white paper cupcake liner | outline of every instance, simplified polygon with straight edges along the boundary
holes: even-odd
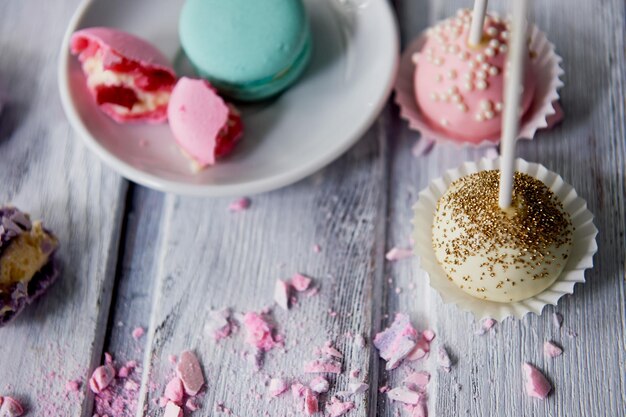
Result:
[[[533,101],[522,121],[518,138],[533,139],[538,130],[552,127],[562,120],[564,114],[558,103],[559,97],[558,89],[564,86],[560,78],[564,72],[561,66],[562,58],[556,54],[554,45],[547,39],[546,35],[533,25],[530,32],[531,43],[529,47],[536,55],[531,61],[537,84]],[[422,32],[405,50],[401,58],[398,75],[395,86],[395,102],[400,108],[400,116],[408,122],[410,128],[420,132],[423,137],[419,140],[427,143],[440,141],[451,142],[460,146],[468,146],[475,147],[492,146],[500,142],[500,136],[486,138],[480,142],[474,143],[466,142],[438,129],[436,126],[432,126],[423,115],[416,101],[414,91],[414,74],[416,64],[412,61],[412,56],[421,50],[426,40],[426,33]],[[428,144],[421,145],[427,149]]]
[[[585,270],[593,267],[593,255],[597,252],[596,236],[598,232],[593,223],[593,215],[587,208],[586,201],[579,197],[573,187],[565,182],[559,175],[538,164],[519,159],[515,161],[515,170],[527,174],[542,181],[562,202],[565,210],[569,213],[574,227],[573,244],[567,264],[559,277],[548,289],[533,297],[518,302],[502,303],[482,300],[467,294],[447,279],[447,275],[436,259],[432,243],[432,228],[438,201],[454,181],[466,175],[485,170],[499,170],[501,160],[484,158],[477,163],[468,162],[455,169],[447,171],[442,177],[431,182],[429,186],[420,192],[418,201],[414,207],[414,231],[415,251],[421,258],[421,266],[428,274],[430,286],[439,293],[444,303],[457,305],[460,309],[471,312],[476,319],[491,318],[500,321],[507,317],[521,318],[528,313],[540,314],[547,304],[556,305],[562,296],[573,293],[575,284],[585,282]]]

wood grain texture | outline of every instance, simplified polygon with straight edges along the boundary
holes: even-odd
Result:
[[[332,340],[344,354],[344,374],[336,378],[332,392],[347,389],[347,370],[361,368],[363,380],[369,376],[370,344],[365,350],[357,348],[346,332],[360,333],[369,336],[372,318],[372,295],[377,262],[382,258],[382,246],[378,238],[384,208],[385,143],[380,141],[379,128],[375,126],[357,146],[330,167],[308,179],[283,190],[253,197],[251,209],[233,214],[227,208],[230,200],[166,197],[156,289],[146,355],[150,377],[143,382],[156,382],[160,389],[148,391],[144,403],[154,408],[151,400],[159,396],[172,368],[167,356],[192,348],[203,362],[208,382],[208,391],[202,401],[203,409],[193,415],[210,416],[215,402],[222,402],[237,415],[289,415],[298,409],[290,394],[270,402],[265,385],[266,377],[279,375],[291,380],[309,381],[312,377],[302,372],[303,361],[314,359],[313,348],[322,346],[326,340]],[[312,276],[320,289],[320,294],[311,298],[300,294],[297,304],[287,313],[276,306],[272,314],[278,329],[286,337],[286,352],[272,351],[267,354],[262,372],[257,372],[242,354],[251,350],[243,342],[243,328],[234,337],[216,344],[203,330],[210,309],[228,307],[239,313],[260,310],[273,304],[273,290],[276,279],[287,279],[297,272]],[[353,416],[367,415],[366,396],[357,396],[358,409]],[[315,244],[322,246],[321,254],[312,251]]]
[[[91,416],[91,401],[85,390],[77,395],[66,395],[65,384],[69,379],[79,379],[84,381],[93,365],[100,361],[115,269],[119,231],[122,218],[126,185],[117,175],[102,166],[78,141],[66,120],[60,105],[56,80],[56,66],[58,50],[66,25],[79,1],[73,0],[61,2],[13,1],[0,3],[0,82],[6,90],[9,102],[0,119],[0,202],[13,204],[32,213],[34,218],[43,218],[46,225],[58,235],[61,245],[59,255],[64,267],[60,279],[40,300],[29,307],[15,322],[0,330],[0,395],[13,395],[24,401],[30,416]]]

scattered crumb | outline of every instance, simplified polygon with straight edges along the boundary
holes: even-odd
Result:
[[[239,199],[232,202],[229,206],[229,211],[234,212],[238,212],[247,210],[250,206],[251,205],[251,201],[248,197],[244,197]]]
[[[420,371],[416,372],[411,372],[402,382],[403,385],[412,390],[416,391],[420,389],[424,389],[430,381],[430,374],[425,371]]]
[[[351,410],[355,408],[355,404],[352,402],[342,402],[336,397],[332,397],[329,403],[326,404],[326,410],[330,417],[338,417],[343,415],[347,413]]]
[[[304,395],[304,410],[307,415],[313,415],[319,411],[319,404],[318,399],[314,392],[311,389],[305,388]]]
[[[145,333],[145,329],[141,327],[136,327],[132,332],[132,337],[136,340],[140,339]]]
[[[350,382],[348,386],[348,391],[352,394],[358,394],[366,392],[369,388],[369,385],[365,383],[361,382]]]
[[[563,316],[559,313],[558,312],[554,312],[552,316],[553,320],[553,323],[556,328],[560,329],[562,325],[563,320]]]
[[[445,347],[443,346],[439,346],[437,354],[437,363],[444,371],[449,372],[450,372],[452,364],[452,362]]]
[[[277,397],[279,396],[289,389],[289,385],[284,379],[280,378],[271,378],[268,388],[269,394],[273,397]]]
[[[487,318],[482,321],[481,326],[480,328],[475,331],[476,336],[477,335],[484,335],[490,331],[497,323],[497,321],[491,318]]]
[[[24,409],[20,402],[14,398],[8,396],[0,397],[0,417],[18,417],[24,415]]]
[[[310,383],[309,386],[314,392],[319,393],[324,393],[328,391],[329,389],[329,383],[327,379],[321,376],[317,376],[319,377],[315,377]]]
[[[319,244],[315,244],[313,247],[313,252],[318,253],[322,252],[321,251],[321,246]]]
[[[302,274],[298,273],[295,273],[290,280],[291,285],[296,291],[301,292],[305,291],[309,288],[312,281],[312,279]]]
[[[108,387],[111,383],[116,375],[116,371],[110,363],[106,363],[106,364],[97,368],[94,371],[89,381],[89,384],[91,391],[97,394],[100,393]]]
[[[420,402],[421,394],[418,392],[402,387],[397,387],[387,392],[387,395],[391,400],[400,402],[406,404],[415,405]]]
[[[290,285],[286,282],[280,279],[278,279],[275,284],[274,295],[274,300],[278,306],[285,310],[289,310],[289,299]]]
[[[398,313],[390,327],[379,333],[375,337],[373,342],[375,347],[379,350],[380,356],[387,361],[386,367],[387,371],[396,368],[411,352],[416,347],[418,335],[417,332],[412,326],[407,315]]]
[[[389,250],[385,256],[385,258],[389,261],[396,261],[401,260],[412,257],[413,255],[413,250],[411,249],[404,249],[396,247],[395,247],[390,250]]]
[[[554,358],[559,356],[563,353],[563,349],[554,343],[555,342],[548,341],[544,343],[544,354],[549,357]]]
[[[305,386],[300,383],[297,382],[291,385],[291,391],[293,398],[297,399],[298,398],[302,398],[304,395],[306,388]]]
[[[199,362],[195,354],[190,351],[185,351],[181,353],[176,369],[177,376],[182,381],[186,395],[195,396],[200,391],[205,381]]]
[[[235,328],[231,321],[231,316],[232,312],[228,307],[220,310],[212,310],[209,314],[204,329],[207,334],[217,341],[229,337],[234,332]],[[171,357],[169,361],[175,364],[178,361],[174,355],[173,361]]]
[[[552,389],[551,385],[544,375],[535,367],[528,363],[522,364],[525,382],[525,388],[527,395],[537,398],[544,399],[547,397]]]
[[[181,405],[183,400],[184,392],[183,384],[180,378],[174,376],[168,383],[165,388],[163,396],[164,397],[178,405]]]
[[[320,350],[320,352],[326,355],[341,359],[344,356],[337,349],[332,346],[332,342],[328,340]]]
[[[316,359],[318,360],[311,361],[304,364],[304,373],[333,373],[337,374],[341,373],[341,362],[335,360],[329,359]]]
[[[172,402],[168,402],[165,408],[164,412],[163,417],[183,417],[183,410],[177,405]]]
[[[266,352],[275,348],[283,345],[282,338],[274,334],[274,328],[263,315],[253,312],[244,314],[243,321],[246,331],[246,342],[252,346],[264,352]]]

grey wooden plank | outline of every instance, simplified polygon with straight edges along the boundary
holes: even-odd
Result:
[[[362,351],[344,333],[349,332],[370,335],[372,316],[372,298],[378,259],[382,259],[381,229],[385,202],[386,146],[380,127],[375,126],[349,153],[323,171],[297,184],[276,192],[255,196],[248,212],[230,213],[227,209],[230,200],[166,197],[159,266],[155,279],[157,283],[146,355],[150,377],[144,376],[145,404],[153,410],[152,400],[160,395],[171,369],[168,356],[186,349],[194,349],[203,363],[208,379],[208,390],[202,401],[203,409],[193,414],[199,416],[212,415],[214,402],[221,401],[237,415],[284,415],[301,414],[290,394],[269,403],[263,377],[280,375],[292,380],[301,378],[303,360],[314,358],[312,350],[330,338],[345,355],[344,374],[338,377],[333,392],[347,389],[347,370],[361,368],[364,380],[369,377],[369,346]],[[312,297],[300,296],[298,303],[287,313],[276,307],[273,312],[279,331],[285,335],[287,352],[272,351],[267,354],[264,366],[260,373],[241,355],[247,348],[243,341],[243,329],[230,339],[215,345],[202,330],[210,308],[230,307],[239,312],[258,311],[273,304],[274,280],[288,278],[296,271],[312,276],[320,287],[319,295]],[[358,408],[352,416],[367,415],[366,396],[356,397]],[[312,250],[316,243],[323,248],[319,254]],[[148,390],[154,382],[161,388],[154,391]]]
[[[79,1],[45,2],[27,0],[0,3],[0,83],[4,84],[10,101],[0,119],[0,202],[13,204],[32,213],[34,218],[43,218],[46,225],[56,232],[61,242],[60,257],[63,263],[63,271],[59,281],[41,300],[32,305],[12,324],[0,330],[0,395],[13,395],[25,401],[29,414],[35,416],[90,416],[91,401],[85,390],[77,395],[66,396],[65,387],[67,379],[85,380],[89,371],[100,358],[113,280],[126,183],[99,163],[78,141],[66,120],[59,102],[56,71],[58,48],[67,23]]]
[[[434,376],[430,386],[430,415],[443,416],[542,415],[557,416],[626,415],[624,354],[626,327],[624,298],[625,206],[624,84],[625,74],[624,45],[624,2],[535,2],[534,19],[556,45],[564,60],[566,86],[561,93],[566,115],[563,125],[549,132],[544,132],[534,142],[520,142],[519,154],[526,159],[539,162],[563,175],[589,203],[599,229],[599,252],[595,259],[596,265],[584,286],[577,286],[574,296],[564,298],[557,308],[547,308],[542,316],[529,316],[522,320],[507,320],[487,336],[473,335],[477,325],[470,316],[451,306],[444,306],[438,296],[426,284],[417,259],[398,262],[384,267],[394,283],[386,288],[386,313],[408,311],[419,328],[432,327],[437,333],[436,342],[444,342],[458,362],[450,374],[437,370],[433,360],[418,365],[430,370]],[[412,205],[421,189],[445,170],[463,161],[476,159],[484,152],[437,146],[429,155],[416,159],[410,155],[410,147],[419,135],[406,129],[404,122],[399,121],[396,140],[392,149],[387,246],[408,244]],[[467,6],[466,2],[424,2],[398,1],[404,42],[410,40],[429,24],[452,14],[458,7]],[[524,395],[520,366],[523,361],[531,361],[545,371],[555,385],[555,394],[545,401],[532,400]],[[543,357],[542,343],[550,339],[562,344],[566,353],[561,357],[549,360]],[[381,415],[394,415],[397,407],[381,396],[378,406]],[[564,317],[564,327],[559,331],[552,323],[551,311],[560,311]],[[391,383],[398,383],[398,372],[391,376]],[[502,8],[505,3],[491,2],[493,7]],[[380,384],[388,382],[384,373]],[[396,286],[403,291],[395,294]],[[568,336],[574,331],[578,337]]]

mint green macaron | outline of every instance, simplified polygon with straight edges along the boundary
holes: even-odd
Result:
[[[198,74],[212,83],[221,93],[234,99],[245,101],[257,101],[276,95],[292,85],[302,73],[310,60],[312,45],[309,23],[302,0],[187,0],[181,12],[179,30],[182,47]]]

